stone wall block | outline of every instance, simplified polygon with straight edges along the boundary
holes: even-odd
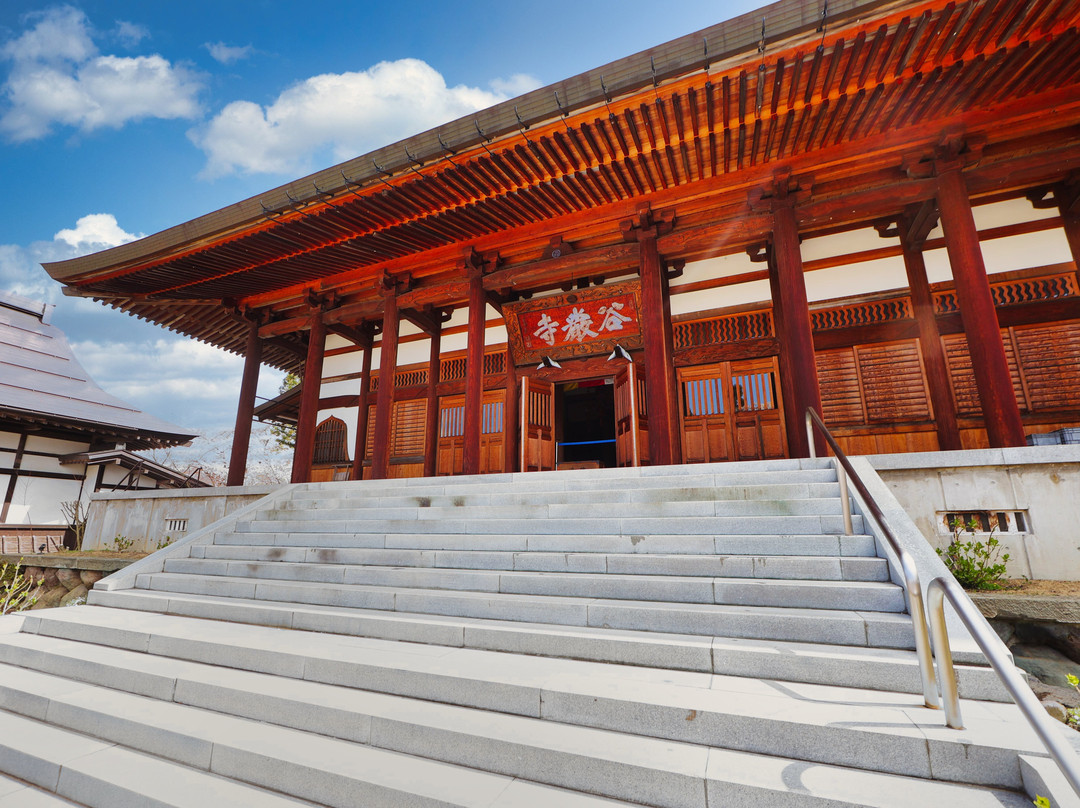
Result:
[[[60,599],[59,606],[69,606],[72,602],[81,598],[85,600],[88,593],[88,586],[81,584],[68,592]]]
[[[57,576],[57,568],[50,568],[44,568],[44,574],[42,582],[46,588],[51,589],[61,585]]]
[[[32,609],[52,608],[58,606],[63,597],[68,594],[67,588],[63,586],[57,586],[46,591],[44,595],[36,602]]]
[[[104,576],[103,572],[96,570],[82,570],[78,572],[82,582],[86,587],[90,587]]]
[[[70,569],[57,569],[57,576],[59,583],[65,587],[69,591],[83,584],[80,576],[79,571]]]

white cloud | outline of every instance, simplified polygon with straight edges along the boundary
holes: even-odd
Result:
[[[188,134],[208,157],[202,176],[209,178],[236,173],[299,173],[309,169],[316,158],[341,161],[496,103],[539,84],[525,75],[494,83],[490,90],[461,85],[448,87],[441,73],[419,59],[405,59],[379,63],[365,71],[313,76],[285,90],[267,107],[246,100],[229,103],[206,125]]]
[[[75,228],[63,229],[55,233],[54,240],[68,244],[82,255],[133,241],[144,236],[129,233],[121,228],[113,214],[100,213],[86,215],[77,220]]]
[[[253,45],[239,46],[229,46],[222,42],[215,43],[205,43],[204,46],[209,52],[213,59],[224,65],[231,64],[235,62],[249,57],[254,51]]]
[[[196,74],[157,55],[126,57],[98,54],[88,20],[81,11],[67,6],[28,16],[33,26],[0,48],[0,59],[11,63],[11,69],[1,89],[4,107],[0,108],[0,131],[15,143],[46,137],[55,125],[72,126],[88,132],[105,126],[119,128],[129,121],[151,118],[192,118],[199,114],[198,96],[203,84]],[[145,34],[138,26],[121,22],[118,36],[133,44]]]
[[[118,21],[115,32],[115,36],[125,47],[132,48],[136,46],[144,39],[150,36],[149,32],[144,26],[134,23],[126,21]]]

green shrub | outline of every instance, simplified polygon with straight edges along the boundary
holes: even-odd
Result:
[[[23,575],[20,571],[20,564],[11,565],[5,562],[0,569],[0,615],[5,615],[26,609],[36,604],[37,596],[32,594],[36,588],[36,583],[31,579]]]
[[[964,589],[975,590],[998,590],[1005,575],[1009,554],[1002,555],[1000,543],[993,535],[993,528],[985,542],[975,539],[974,535],[982,525],[974,518],[965,523],[959,518],[955,518],[950,525],[953,531],[953,539],[945,550],[937,549],[947,567]],[[970,537],[966,542],[962,538],[965,533]]]

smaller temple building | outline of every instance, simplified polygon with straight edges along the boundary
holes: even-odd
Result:
[[[0,553],[20,554],[56,550],[63,542],[68,521],[63,503],[85,502],[93,492],[203,486],[207,485],[139,455],[133,451],[188,444],[197,434],[143,412],[114,397],[97,386],[77,360],[63,332],[50,322],[53,306],[0,291],[0,495]]]

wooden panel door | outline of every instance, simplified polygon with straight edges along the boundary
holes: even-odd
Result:
[[[635,364],[629,363],[616,373],[614,380],[614,392],[616,431],[616,457],[618,466],[638,466],[646,464],[648,459],[648,430],[644,380],[638,377]]]
[[[521,400],[519,409],[521,421],[520,439],[521,443],[521,471],[551,470],[555,468],[555,449],[554,420],[555,398],[554,383],[524,376],[521,380]]]
[[[734,443],[731,392],[730,363],[717,364],[679,369],[680,415],[683,439],[683,462],[719,462],[734,459]]]
[[[730,363],[730,374],[733,403],[735,438],[735,459],[741,460],[782,458],[787,456],[787,443],[778,380],[779,376],[776,357]]]
[[[464,395],[441,397],[440,406],[436,474],[441,475],[461,474],[463,470],[464,428]],[[497,389],[484,392],[482,402],[481,442],[480,449],[480,474],[503,472],[505,455],[504,450],[505,432],[504,428],[505,390]]]

